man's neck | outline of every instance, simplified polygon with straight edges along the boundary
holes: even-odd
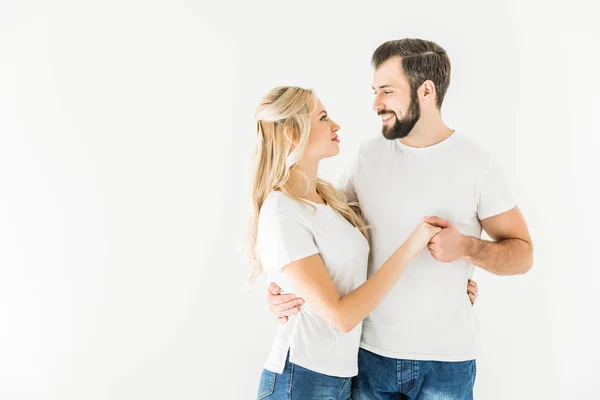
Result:
[[[419,148],[431,146],[441,142],[449,137],[454,132],[451,128],[447,127],[439,117],[435,118],[421,118],[409,134],[409,135],[399,140],[407,146]]]

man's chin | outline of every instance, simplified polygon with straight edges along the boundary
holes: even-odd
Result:
[[[383,126],[382,129],[382,134],[386,139],[391,140],[395,139],[394,135],[394,131],[393,127],[385,126]]]
[[[394,140],[403,138],[407,136],[411,132],[406,133],[408,134],[400,135],[392,129],[390,128],[385,128],[385,126],[382,130],[382,134],[386,140]]]
[[[394,140],[395,138],[391,135],[393,135],[392,132],[391,132],[384,130],[383,129],[382,133],[385,139],[390,140]]]

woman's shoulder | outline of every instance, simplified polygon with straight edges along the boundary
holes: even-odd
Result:
[[[310,211],[310,207],[289,196],[279,191],[273,191],[268,194],[261,208],[260,213],[276,215],[297,217],[304,216]]]
[[[260,210],[258,218],[258,231],[260,235],[266,232],[275,232],[284,229],[288,229],[296,224],[299,224],[309,229],[311,225],[311,217],[312,215],[310,206],[305,205],[298,201],[280,192],[272,192],[266,198]]]

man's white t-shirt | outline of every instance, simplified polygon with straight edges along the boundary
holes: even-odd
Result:
[[[447,219],[464,235],[480,237],[482,230],[480,220],[508,211],[515,206],[509,190],[508,179],[493,155],[465,136],[454,132],[447,139],[433,146],[422,148],[409,147],[397,140],[388,140],[382,137],[366,141],[361,147],[355,162],[343,184],[349,198],[360,202],[367,223],[370,227],[371,251],[368,276],[376,272],[400,245],[405,242],[424,216],[437,216]],[[478,346],[477,321],[466,291],[467,280],[472,276],[474,266],[466,261],[443,263],[436,261],[426,249],[410,263],[397,283],[379,306],[364,320],[361,347],[367,350],[386,357],[419,360],[458,361],[475,359]]]
[[[369,250],[368,242],[361,232],[328,205],[311,203],[316,209],[293,199],[280,192],[274,191],[269,194],[260,210],[257,235],[257,251],[263,267],[268,273],[270,282],[274,282],[286,293],[296,293],[300,298],[303,294],[296,291],[292,283],[282,270],[288,263],[319,253],[340,295],[344,296],[357,288],[366,281]],[[290,316],[287,324],[279,325],[270,354],[265,365],[265,369],[279,373],[283,372],[288,351],[290,355],[290,362],[319,373],[340,377],[349,377],[357,375],[357,356],[361,338],[361,323],[348,333],[341,333],[317,316],[307,301],[302,307],[302,313]]]

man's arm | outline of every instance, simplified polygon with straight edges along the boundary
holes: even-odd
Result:
[[[498,275],[510,275],[523,274],[529,271],[533,264],[533,245],[524,218],[517,206],[506,212],[480,221],[484,230],[494,241],[487,241],[468,236],[465,246],[466,259],[473,264],[477,265],[489,272]]]
[[[473,237],[463,235],[447,220],[437,217],[426,217],[425,221],[443,228],[441,232],[433,238],[428,247],[433,257],[439,261],[450,262],[460,259],[464,259],[495,275],[510,275],[523,274],[529,271],[533,264],[533,245],[525,221],[517,206],[510,210],[500,214],[481,220],[482,227],[494,241],[488,241]]]

